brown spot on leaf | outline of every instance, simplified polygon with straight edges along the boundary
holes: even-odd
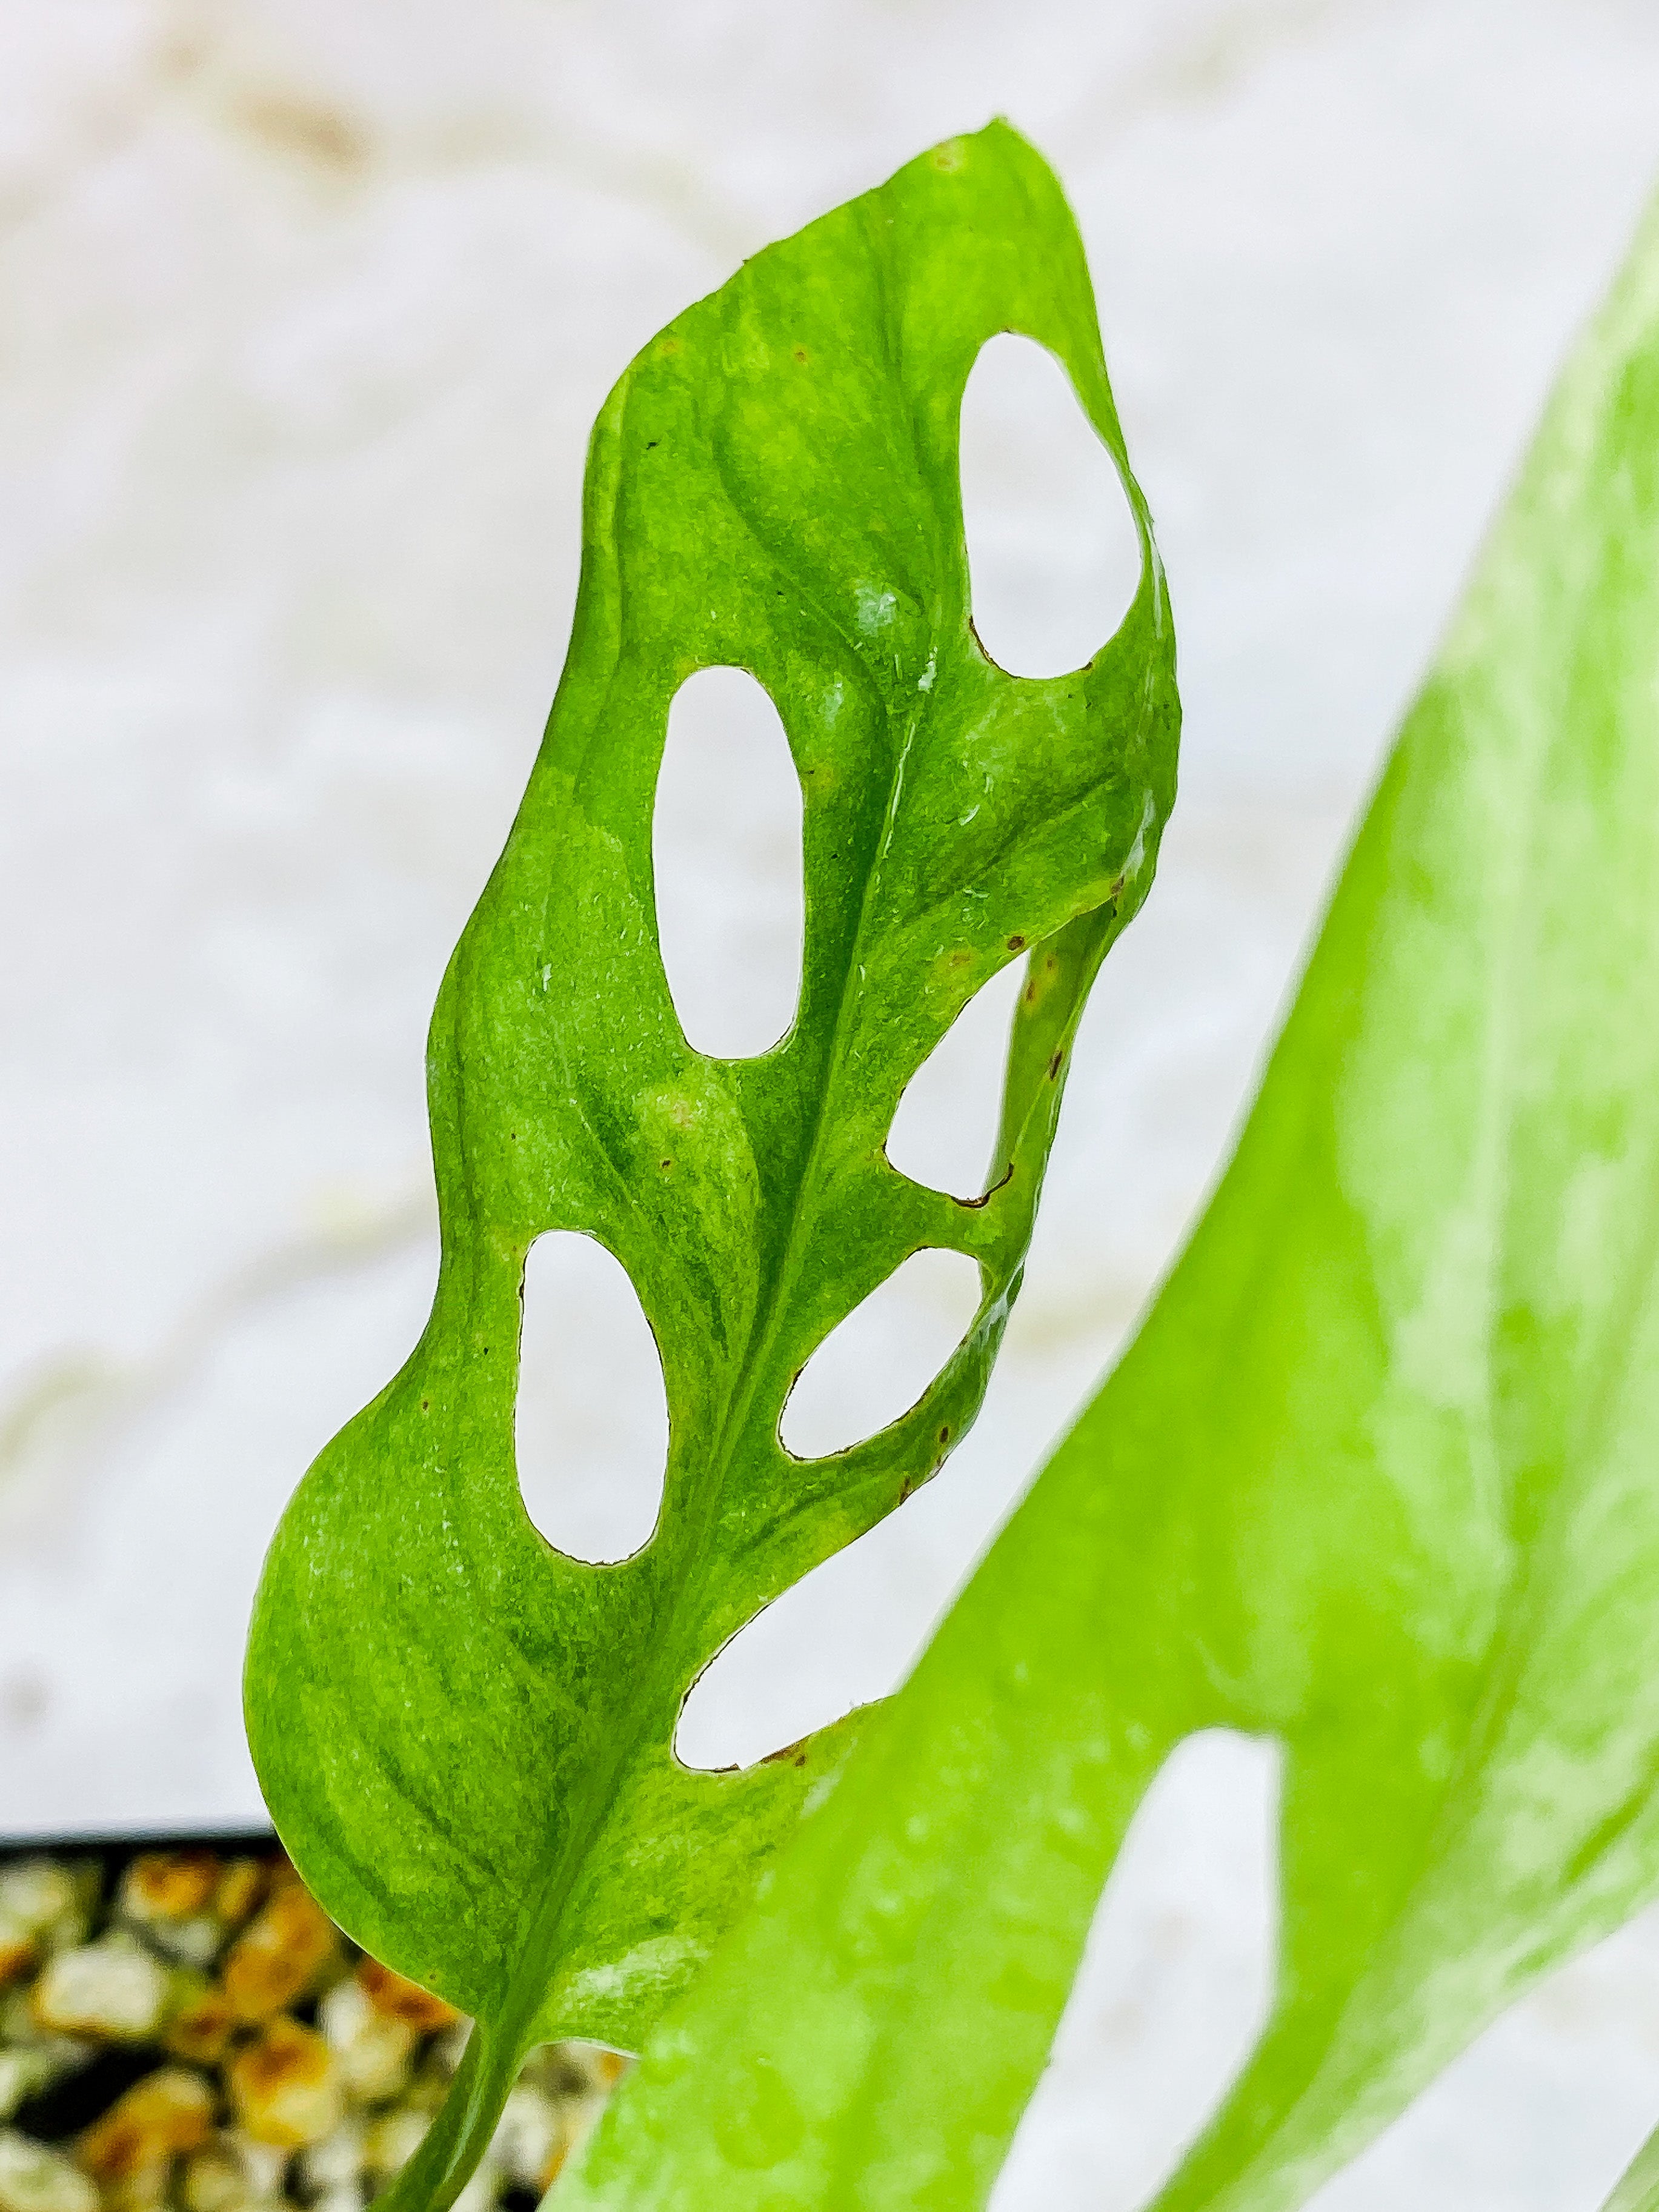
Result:
[[[980,1210],[986,1206],[992,1197],[1011,1181],[1013,1174],[1013,1167],[1011,1162],[1001,1176],[978,1196],[969,1198],[954,1197],[952,1202],[967,1210]]]
[[[357,1966],[356,1978],[374,2009],[384,2016],[400,2021],[424,2033],[453,2025],[459,2016],[456,2009],[437,1996],[367,1956]]]

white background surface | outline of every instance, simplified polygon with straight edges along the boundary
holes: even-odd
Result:
[[[709,1749],[758,1750],[888,1685],[1142,1302],[1213,1170],[1342,838],[1571,331],[1614,264],[1659,154],[1659,14],[1647,0],[1029,0],[1018,8],[924,0],[4,0],[0,48],[0,1824],[222,1819],[257,1807],[238,1722],[238,1646],[263,1545],[307,1458],[401,1359],[420,1324],[433,1271],[420,1067],[425,1021],[443,961],[504,833],[556,677],[573,591],[586,427],[630,352],[747,252],[883,176],[928,142],[1006,110],[1060,167],[1089,242],[1119,401],[1173,575],[1188,706],[1182,799],[1152,905],[1108,966],[1080,1048],[1029,1284],[986,1414],[945,1478],[736,1647],[694,1716]],[[1109,1900],[1053,2069],[998,2195],[999,2212],[1133,2206],[1218,2087],[1261,1999],[1272,1771],[1264,1753],[1220,1741],[1192,1746],[1161,1785]],[[1325,2211],[1588,2212],[1659,2109],[1659,1933],[1644,1923],[1542,1989],[1321,2202]],[[1031,623],[1088,582],[1084,539],[1055,521],[1051,577],[1031,570],[1022,462],[984,521]],[[630,1439],[571,1398],[590,1483],[621,1469]],[[924,1292],[884,1332],[897,1360],[938,1327]]]

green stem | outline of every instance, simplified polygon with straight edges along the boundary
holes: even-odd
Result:
[[[511,2039],[492,2033],[481,2020],[475,2024],[447,2097],[422,2144],[377,2205],[380,2212],[447,2212],[473,2173],[488,2148],[508,2094],[516,2079],[523,2053]]]

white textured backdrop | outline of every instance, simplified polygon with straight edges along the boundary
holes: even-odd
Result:
[[[762,1748],[890,1684],[1164,1267],[1219,1156],[1348,823],[1571,330],[1610,273],[1659,153],[1659,13],[1648,0],[4,0],[0,35],[0,1825],[219,1820],[258,1808],[238,1721],[238,1645],[263,1544],[309,1455],[401,1359],[421,1322],[433,1267],[420,1073],[424,1024],[443,961],[504,833],[556,679],[574,587],[583,440],[609,382],[651,331],[751,252],[948,133],[1007,111],[1060,167],[1088,239],[1121,412],[1160,524],[1180,620],[1188,717],[1182,799],[1152,905],[1108,965],[1079,1050],[1030,1281],[986,1414],[944,1479],[735,1647],[694,1716],[708,1747]],[[1263,1999],[1273,1770],[1260,1749],[1221,1739],[1189,1746],[1161,1783],[1103,1916],[1060,2051],[998,2196],[999,2212],[1129,2212],[1222,2081]],[[1587,2212],[1659,2108],[1659,1929],[1643,1923],[1545,1986],[1321,2202],[1322,2211]],[[1056,571],[1033,570],[1024,471],[991,458],[981,502],[988,556],[1006,554],[1014,628],[1088,586],[1086,531],[1037,531]],[[542,1428],[583,1436],[590,1484],[637,1446],[599,1353],[599,1401],[550,1372]],[[885,1332],[899,1365],[942,1325],[924,1283]],[[763,934],[775,888],[762,873],[729,927]],[[988,1039],[956,1082],[977,1094],[994,1076]]]

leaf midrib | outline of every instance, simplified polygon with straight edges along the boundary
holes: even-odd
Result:
[[[653,1649],[665,1660],[683,1655],[690,1646],[686,1619],[707,1620],[708,1578],[714,1565],[709,1543],[733,1463],[750,1435],[755,1403],[799,1275],[817,1189],[832,1103],[840,1096],[857,995],[853,985],[869,934],[872,905],[890,854],[908,761],[935,696],[929,692],[913,708],[893,762],[884,812],[842,971],[823,1082],[816,1089],[802,1168],[786,1218],[783,1244],[709,1453],[707,1479],[697,1484],[678,1520],[687,1536],[666,1555],[667,1607],[653,1614]],[[614,1784],[647,1742],[652,1712],[661,1702],[659,1669],[641,1669],[605,1741],[617,1747],[589,1768],[581,1819],[569,1826],[507,1982],[496,2028],[508,2031],[516,2014],[526,2035],[556,1969],[558,1942],[576,1875],[589,1856],[615,1802]],[[775,566],[775,556],[759,536],[715,455],[714,462],[734,511]],[[617,500],[613,493],[606,535],[614,550]],[[630,1565],[645,1560],[666,1533],[654,1534]],[[535,1961],[546,1961],[545,1970],[532,1977],[526,1971]],[[793,1028],[778,1056],[787,1056],[795,1035]],[[527,2008],[522,1992],[527,1984],[535,1995]],[[945,623],[936,617],[933,635],[941,637]],[[672,1572],[684,1561],[690,1571]]]

